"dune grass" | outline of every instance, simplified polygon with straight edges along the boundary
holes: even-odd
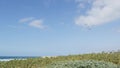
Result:
[[[91,59],[94,63],[94,61],[97,62],[101,62],[101,61],[106,64],[113,64],[113,66],[117,66],[117,68],[120,68],[119,65],[120,67],[120,51],[116,51],[118,52],[108,52],[96,53],[77,55],[60,56],[54,57],[50,57],[40,58],[42,57],[38,58],[31,58],[24,60],[16,60],[6,61],[8,62],[4,61],[0,61],[0,68],[47,68],[45,67],[50,68],[49,65],[61,62],[63,62],[64,65],[64,62],[71,62],[70,66],[72,63],[78,62],[76,61],[83,62],[85,60],[86,60],[85,64],[86,63],[89,63],[86,61],[90,61]],[[58,68],[60,67],[55,67]],[[75,68],[77,67],[72,67]],[[88,67],[91,68],[93,67]],[[85,68],[84,66],[83,68]]]

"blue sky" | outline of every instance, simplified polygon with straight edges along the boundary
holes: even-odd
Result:
[[[119,0],[116,1],[112,0],[0,0],[0,56],[47,56],[60,55],[79,54],[95,52],[108,51],[116,50],[120,49],[120,4]]]

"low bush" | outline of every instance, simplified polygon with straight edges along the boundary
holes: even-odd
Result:
[[[118,68],[117,65],[109,62],[97,61],[91,60],[87,61],[89,60],[80,60],[78,61],[71,61],[61,62],[53,63],[47,66],[46,68]]]

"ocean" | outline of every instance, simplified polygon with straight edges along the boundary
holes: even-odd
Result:
[[[16,59],[19,60],[23,60],[29,58],[37,58],[37,56],[0,56],[0,61],[8,61]]]

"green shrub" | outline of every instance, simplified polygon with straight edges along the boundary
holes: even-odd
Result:
[[[117,65],[109,62],[98,61],[90,60],[89,61],[85,60],[82,61],[82,60],[78,61],[71,61],[61,62],[53,63],[47,66],[46,68],[117,68]]]

